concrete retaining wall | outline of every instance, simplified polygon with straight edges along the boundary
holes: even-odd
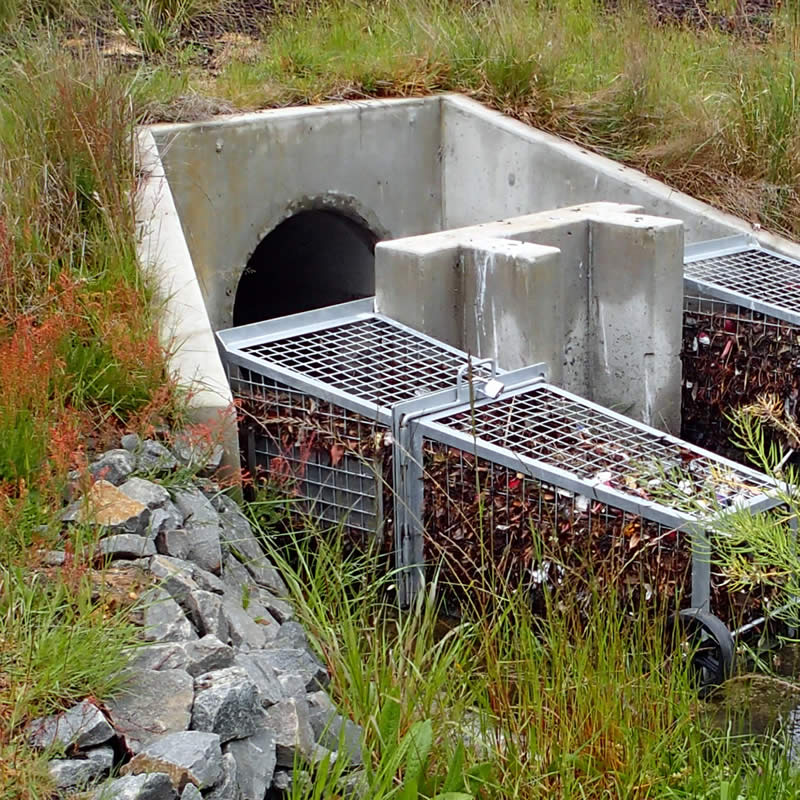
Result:
[[[441,229],[440,103],[438,98],[354,103],[277,110],[222,117],[206,122],[151,126],[172,192],[214,329],[231,326],[236,287],[249,258],[262,239],[283,220],[300,210],[323,208],[337,210],[365,224],[379,239],[394,238]]]
[[[140,165],[146,168],[139,205],[140,261],[155,269],[165,302],[164,338],[179,344],[171,365],[183,382],[194,387],[198,415],[210,417],[225,408],[230,399],[211,332],[231,325],[237,285],[253,251],[269,232],[298,211],[319,208],[342,212],[386,241],[580,204],[611,201],[681,221],[687,243],[754,230],[749,223],[718,211],[637,172],[499,114],[459,95],[443,95],[409,100],[384,100],[276,110],[228,116],[197,123],[154,125],[140,132]],[[380,302],[400,319],[446,341],[496,355],[508,367],[549,354],[554,378],[568,387],[675,431],[671,365],[676,353],[672,336],[659,333],[680,309],[673,295],[681,270],[674,222],[644,220],[637,236],[633,223],[558,212],[511,233],[482,231],[477,246],[459,231],[440,239],[405,239],[380,266]],[[797,259],[800,247],[784,239],[755,232],[762,244]],[[628,334],[608,320],[613,318],[631,323]],[[629,265],[648,263],[648,270],[639,273]],[[592,268],[596,291],[586,290]],[[618,251],[620,228],[625,230],[623,251]],[[618,345],[617,340],[627,334],[632,345]],[[558,302],[550,293],[558,285]]]

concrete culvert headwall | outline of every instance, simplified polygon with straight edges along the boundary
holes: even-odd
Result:
[[[310,210],[297,213],[282,222],[263,239],[249,260],[237,288],[232,321],[236,326],[371,296],[375,291],[374,249],[377,238],[366,226],[340,213],[328,210]]]

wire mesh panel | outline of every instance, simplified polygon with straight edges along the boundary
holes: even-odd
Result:
[[[383,318],[373,316],[322,329],[243,347],[242,352],[321,381],[371,403],[389,408],[396,403],[453,386],[458,370],[465,362],[467,356]]]
[[[708,603],[726,621],[749,619],[760,613],[762,597],[744,599],[729,594],[724,578],[711,564],[708,555],[699,560],[691,541],[712,523],[700,519],[733,508],[764,509],[776,504],[764,494],[773,484],[763,475],[720,458],[542,382],[477,404],[434,415],[419,422],[425,486],[424,509],[421,513],[426,563],[441,562],[446,575],[462,586],[467,576],[483,575],[535,589],[573,579],[592,570],[612,582],[621,595],[637,603],[657,598],[670,603],[679,592],[692,590],[692,605]]]
[[[782,422],[796,423],[800,390],[800,264],[784,256],[761,249],[752,239],[737,237],[686,248],[682,355],[683,369],[682,409],[682,436],[687,440],[744,463],[748,454],[736,443],[731,416],[736,409],[757,404],[761,415],[772,427],[768,439],[793,448],[798,445]]]
[[[240,442],[251,475],[258,482],[268,481],[283,493],[299,502],[296,509],[332,524],[344,523],[351,536],[363,542],[378,532],[391,539],[391,438],[385,425],[309,394],[295,390],[273,379],[233,366],[229,373],[231,387],[238,406]]]

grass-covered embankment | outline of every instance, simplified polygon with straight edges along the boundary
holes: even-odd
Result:
[[[27,719],[87,695],[106,692],[128,631],[91,586],[82,531],[64,544],[55,520],[67,472],[120,428],[141,429],[180,410],[155,331],[157,307],[135,261],[133,128],[140,121],[203,115],[209,111],[450,90],[464,91],[494,107],[632,164],[682,189],[770,228],[797,236],[800,181],[797,86],[800,28],[795,4],[785,4],[766,38],[743,26],[738,34],[652,25],[641,3],[621,3],[613,13],[594,0],[464,2],[460,0],[361,3],[222,0],[6,0],[0,9],[0,582],[0,797],[42,797],[48,792],[40,760],[25,748],[18,733]],[[433,713],[416,695],[438,696],[447,663],[447,690],[493,712],[507,730],[509,745],[494,767],[499,796],[532,796],[544,790],[567,796],[654,796],[668,791],[694,797],[733,797],[737,772],[773,777],[768,764],[746,769],[718,743],[700,748],[682,689],[670,677],[613,679],[640,644],[620,640],[616,627],[588,634],[583,663],[565,627],[547,649],[533,635],[533,621],[524,616],[463,629],[443,646],[462,650],[437,666],[426,653],[432,632],[410,630],[402,652],[368,621],[387,610],[367,594],[352,607],[330,596],[321,637],[342,694],[360,719],[369,713],[369,683],[376,674],[384,690],[407,689],[408,714]],[[40,570],[38,552],[55,543],[67,546],[70,569]],[[439,701],[434,752],[445,752],[452,727]],[[539,677],[523,684],[530,697],[507,692],[510,675],[521,664],[521,674]],[[603,704],[622,684],[638,694],[624,706]],[[467,652],[480,667],[475,673],[455,667]],[[789,783],[775,783],[767,796],[792,796]]]

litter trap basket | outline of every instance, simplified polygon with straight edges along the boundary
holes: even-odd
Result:
[[[477,400],[408,421],[399,432],[405,469],[409,556],[416,565],[440,562],[445,575],[460,580],[487,568],[487,560],[507,578],[535,589],[569,580],[568,565],[542,557],[543,544],[560,543],[560,552],[586,552],[600,564],[615,560],[624,566],[617,577],[627,591],[642,594],[642,601],[677,588],[676,581],[686,580],[694,608],[710,609],[728,623],[752,618],[761,608],[736,608],[737,598],[728,596],[711,557],[709,532],[720,515],[741,507],[754,514],[776,507],[781,501],[768,492],[777,486],[767,476],[679,440],[549,384],[510,372],[502,376],[507,389],[498,397]],[[701,512],[705,502],[710,513]]]
[[[732,425],[727,416],[735,409],[755,402],[760,395],[773,395],[776,399],[774,413],[797,420],[800,385],[800,262],[762,247],[753,237],[742,235],[691,245],[685,250],[683,340],[682,438],[741,462],[745,457],[743,452],[731,443]]]
[[[402,496],[393,490],[399,485],[396,430],[401,418],[433,411],[464,400],[471,392],[497,391],[494,363],[472,359],[467,354],[374,312],[373,298],[353,302],[226,330],[216,334],[239,416],[240,445],[251,475],[275,482],[295,498],[302,511],[333,525],[342,525],[351,541],[365,543],[369,537],[379,537],[387,551],[394,551],[398,568],[404,564],[402,539],[395,536],[395,517],[401,513]],[[406,600],[405,586],[400,585],[400,598]]]

